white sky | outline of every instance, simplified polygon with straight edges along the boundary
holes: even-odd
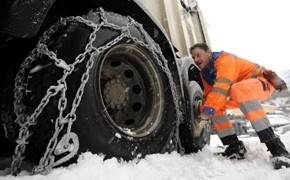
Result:
[[[289,55],[290,49],[290,1],[288,0],[199,0],[199,3],[203,11],[207,26],[212,50],[217,51],[224,50],[235,54],[246,59],[253,61],[268,68],[280,72],[278,71],[290,70],[290,59]]]

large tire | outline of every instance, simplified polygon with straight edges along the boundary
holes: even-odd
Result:
[[[194,134],[195,125],[194,121],[200,114],[199,108],[201,103],[203,94],[202,90],[202,86],[200,78],[196,78],[199,76],[199,71],[195,65],[194,66],[193,61],[190,57],[186,57],[178,60],[179,68],[181,72],[182,81],[183,87],[184,97],[186,100],[186,117],[184,122],[179,127],[180,137],[182,146],[186,154],[190,153],[197,152],[202,149],[205,145],[210,143],[210,135],[211,137],[210,124],[205,126],[202,132],[202,137],[197,138],[193,136]]]
[[[176,112],[168,77],[159,65],[152,52],[131,38],[123,38],[120,42],[94,57],[94,62],[79,105],[76,111],[76,120],[73,124],[71,131],[77,134],[80,143],[78,153],[87,151],[104,154],[108,157],[119,157],[127,160],[149,154],[166,152],[169,148],[176,124]],[[53,61],[47,57],[43,56],[34,62],[27,77],[27,93],[24,98],[28,114],[32,114],[51,85],[56,85],[63,74],[63,69],[56,67]],[[70,23],[50,38],[49,49],[53,50],[59,58],[64,59],[68,65],[73,63],[77,55],[83,52],[88,41],[91,29],[80,23]],[[37,125],[30,127],[33,134],[29,139],[30,143],[27,147],[27,158],[36,163],[42,157],[55,129],[54,120],[59,116],[58,103],[59,95],[51,99],[38,118]],[[64,112],[65,114],[69,112],[78,89],[81,83],[81,79],[86,70],[86,61],[76,66],[74,71],[66,80],[68,89],[66,93],[67,107]],[[92,45],[97,48],[103,46],[121,33],[113,28],[103,27],[96,34],[96,39]],[[124,27],[129,23],[129,19],[118,14],[105,13],[108,22],[120,27]],[[147,43],[139,28],[131,26],[129,32],[141,42]],[[99,25],[101,16],[91,14],[85,17]],[[177,79],[180,77],[172,77]]]
[[[13,103],[14,99],[14,95],[13,91],[14,85],[14,80],[16,72],[16,65],[14,62],[10,65],[12,66],[7,67],[7,74],[4,79],[4,87],[2,92],[1,93],[1,111],[0,140],[1,149],[0,152],[0,157],[5,157],[12,156],[14,152],[14,150],[16,143],[15,139],[17,139],[19,132],[19,125],[13,121],[16,119],[16,115],[14,113],[14,107]]]

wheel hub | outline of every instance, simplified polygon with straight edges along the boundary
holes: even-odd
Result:
[[[118,79],[112,79],[106,83],[104,90],[105,100],[106,102],[109,106],[110,107],[114,109],[121,109],[126,106],[126,104],[129,98],[128,93],[129,87],[128,87]]]
[[[200,113],[200,108],[202,104],[202,100],[195,100],[194,103],[194,114],[197,116],[195,117],[199,116],[201,112]]]
[[[122,134],[132,137],[145,137],[154,132],[161,122],[164,109],[164,89],[160,75],[158,70],[150,56],[144,51],[137,46],[126,43],[127,44],[120,44],[111,49],[104,55],[99,63],[99,69],[95,72],[98,72],[100,77],[97,82],[97,88],[102,90],[100,95],[103,99],[103,108],[108,121],[112,125]]]

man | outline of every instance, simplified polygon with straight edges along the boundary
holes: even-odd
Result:
[[[240,108],[246,118],[250,121],[253,128],[256,132],[261,142],[266,144],[273,157],[272,159],[275,169],[279,169],[283,166],[290,167],[290,155],[281,141],[274,133],[266,114],[261,105],[260,101],[268,98],[275,89],[282,90],[287,88],[286,83],[273,72],[259,65],[229,53],[223,51],[219,52],[212,52],[206,44],[202,43],[198,43],[190,48],[190,52],[195,63],[200,69],[201,78],[204,86],[204,92],[203,103],[201,107],[200,124],[204,124],[205,121],[211,120],[216,131],[223,144],[229,146],[221,154],[224,156],[231,158],[242,159],[245,157],[246,151],[245,147],[242,141],[239,140],[231,123],[226,115],[226,109]]]

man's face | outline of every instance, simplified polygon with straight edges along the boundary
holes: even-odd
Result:
[[[206,68],[209,69],[210,67],[210,63],[212,56],[212,55],[210,50],[204,51],[204,50],[200,48],[196,48],[191,51],[192,59],[193,57],[194,61],[198,67],[202,70]]]

